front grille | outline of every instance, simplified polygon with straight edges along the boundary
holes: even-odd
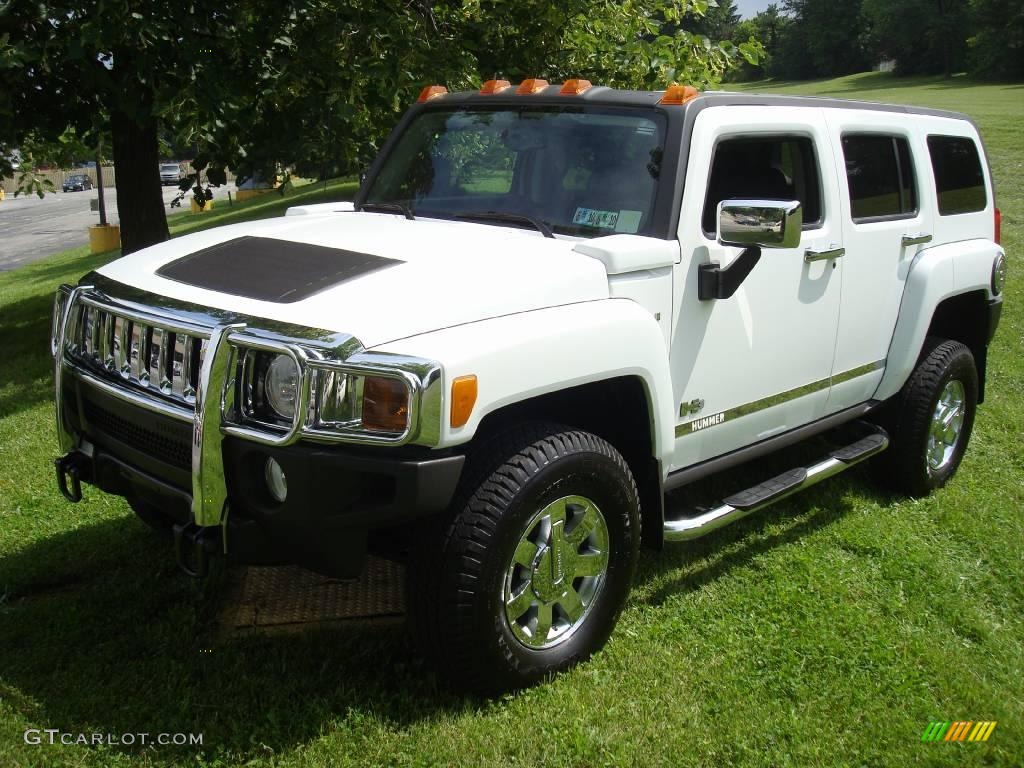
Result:
[[[144,394],[168,400],[193,409],[201,362],[207,344],[206,333],[197,330],[191,333],[176,332],[171,322],[162,325],[158,318],[147,322],[118,313],[116,309],[100,307],[90,303],[81,303],[73,308],[67,339],[67,350],[74,360],[107,379],[112,383],[134,389]]]
[[[121,417],[94,401],[88,396],[83,396],[85,418],[90,427],[106,434],[127,446],[168,465],[191,473],[191,427],[185,423],[170,422],[165,429],[157,431],[145,427]]]

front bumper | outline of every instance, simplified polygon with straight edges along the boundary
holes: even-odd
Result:
[[[223,453],[228,481],[228,510],[221,525],[199,530],[214,530],[230,563],[253,565],[297,565],[338,578],[356,577],[361,573],[370,537],[384,534],[420,518],[446,509],[458,484],[465,456],[456,454],[435,458],[390,459],[301,444],[284,448],[267,448],[236,439],[225,440]],[[159,509],[175,527],[196,529],[191,517],[191,494],[162,475],[151,463],[148,472],[125,458],[135,453],[99,429],[85,423],[81,445],[61,460],[65,472],[73,468],[77,480],[106,492]],[[265,463],[271,457],[278,461],[288,478],[288,496],[284,502],[273,501],[263,481]]]
[[[234,425],[223,418],[224,394],[233,375],[230,342],[239,324],[220,324],[209,331],[199,370],[192,418],[167,407],[154,408],[135,392],[117,386],[117,376],[84,368],[66,354],[70,315],[78,297],[91,289],[73,288],[58,318],[54,333],[57,424],[61,447],[66,454],[59,464],[83,482],[157,509],[176,525],[218,532],[220,549],[236,562],[254,564],[297,564],[334,576],[354,576],[360,571],[369,535],[442,510],[450,503],[461,474],[464,456],[420,446],[366,447],[308,442],[298,424],[287,434],[268,437]],[[286,501],[276,503],[265,486],[265,466],[272,457],[282,466],[289,481]],[[195,326],[182,326],[181,333],[197,333]],[[163,326],[176,330],[172,321],[162,317]]]

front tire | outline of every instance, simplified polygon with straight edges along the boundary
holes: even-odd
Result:
[[[876,469],[884,483],[895,490],[913,496],[923,496],[944,485],[954,475],[962,460],[971,435],[977,406],[978,378],[974,358],[969,348],[960,342],[928,337],[919,362],[901,391],[893,400],[894,411],[890,420],[891,442],[889,450],[880,455]]]
[[[639,552],[640,522],[638,490],[626,462],[613,446],[593,434],[550,425],[527,425],[501,434],[475,452],[449,519],[419,545],[407,569],[411,627],[423,651],[448,686],[486,695],[525,687],[571,667],[601,649],[610,634],[627,598]]]

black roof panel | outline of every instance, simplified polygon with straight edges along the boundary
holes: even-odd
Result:
[[[461,91],[448,94],[429,102],[430,106],[453,105],[503,104],[519,104],[533,100],[554,103],[633,107],[657,107],[664,91],[619,90],[603,86],[595,86],[578,95],[564,96],[560,94],[561,84],[552,84],[540,92],[529,95],[515,95],[515,84],[500,93],[483,95],[476,91]],[[711,91],[702,93],[686,106],[699,106],[699,109],[721,106],[768,106],[854,109],[924,115],[972,121],[968,116],[957,112],[893,104],[851,100],[828,97],[794,96],[771,94],[754,94],[743,92]],[[680,109],[673,105],[663,109]]]

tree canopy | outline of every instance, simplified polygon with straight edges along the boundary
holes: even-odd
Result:
[[[217,3],[140,3],[135,0],[72,0],[43,4],[29,0],[0,2],[0,149],[29,141],[54,141],[70,132],[87,145],[96,145],[100,132],[109,128],[116,174],[123,249],[128,252],[165,239],[167,231],[158,172],[160,137],[170,135],[173,145],[193,148],[203,166],[216,169],[227,163],[242,174],[270,174],[280,164],[318,175],[350,174],[370,160],[392,124],[425,83],[440,82],[452,88],[473,87],[489,77],[545,77],[554,82],[572,75],[619,87],[664,87],[676,80],[703,86],[715,83],[739,60],[755,61],[760,49],[753,40],[717,42],[686,29],[715,5],[705,0],[523,0],[514,4],[491,0],[305,0],[222,0]]]
[[[743,67],[740,74],[747,80],[769,76],[780,79],[801,79],[830,77],[865,71],[884,61],[893,61],[899,75],[952,74],[965,71],[976,77],[1010,79],[1024,77],[1024,0],[848,0],[839,4],[828,0],[781,0],[755,16],[736,25],[735,38],[754,36],[764,44],[766,53],[757,65]]]

